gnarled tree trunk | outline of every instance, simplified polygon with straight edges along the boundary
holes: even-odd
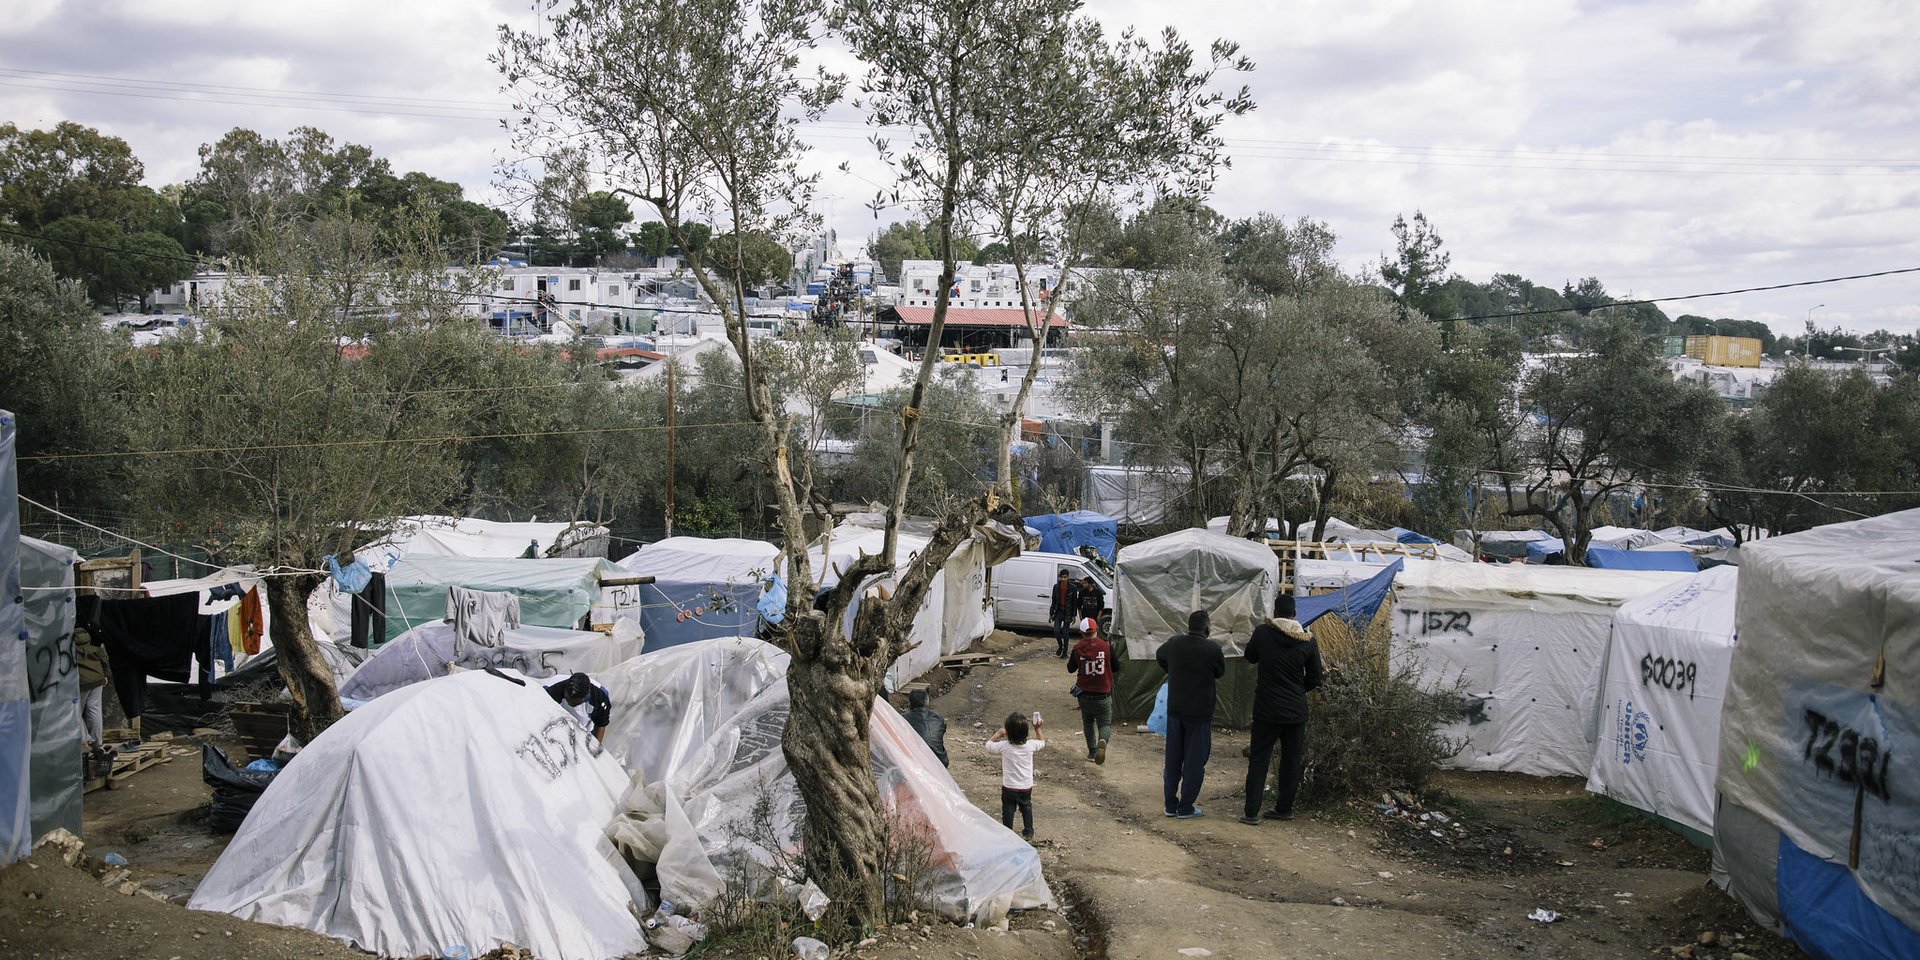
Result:
[[[271,576],[265,578],[267,599],[271,613],[271,639],[276,655],[276,664],[296,706],[293,718],[293,734],[306,744],[342,716],[338,692],[329,666],[319,653],[309,627],[306,606],[307,596],[322,582],[319,575]]]

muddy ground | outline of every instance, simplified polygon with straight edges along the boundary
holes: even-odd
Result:
[[[941,926],[887,929],[871,944],[834,953],[880,960],[937,957],[995,960],[1178,958],[1640,958],[1678,955],[1703,960],[1801,958],[1798,948],[1757,928],[1731,899],[1706,883],[1708,855],[1650,821],[1589,796],[1576,780],[1454,773],[1438,778],[1439,793],[1382,812],[1377,802],[1346,805],[1256,827],[1238,824],[1245,734],[1217,731],[1199,820],[1167,820],[1160,811],[1160,737],[1119,725],[1105,766],[1087,761],[1068,676],[1048,640],[997,632],[985,645],[1001,658],[942,684],[932,705],[948,718],[953,775],[977,804],[998,816],[998,760],[979,745],[1011,710],[1045,713],[1050,745],[1036,757],[1036,842],[1063,909],[1021,914],[1008,932]],[[174,760],[134,776],[122,789],[87,795],[86,840],[94,871],[67,867],[48,851],[0,873],[0,956],[30,958],[152,957],[163,960],[366,956],[317,935],[187,911],[181,905],[227,841],[207,828],[197,743],[184,739]],[[149,892],[126,894],[96,877],[108,852],[126,857],[130,880]],[[756,955],[741,942],[702,952],[719,958]],[[1561,915],[1549,925],[1526,918],[1537,907]]]

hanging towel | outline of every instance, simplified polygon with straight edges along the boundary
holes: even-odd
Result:
[[[235,644],[240,644],[242,653],[244,653],[245,632],[244,632],[242,608],[244,604],[244,599],[230,607],[226,613],[227,621],[227,630],[230,654]]]
[[[229,611],[210,616],[210,655],[212,660],[219,662],[229,671],[233,670],[234,660],[229,629],[230,620]]]
[[[445,617],[454,624],[455,650],[457,656],[463,643],[472,643],[486,647],[500,647],[505,645],[507,628],[521,626],[519,599],[513,593],[475,590],[454,586],[449,586]]]

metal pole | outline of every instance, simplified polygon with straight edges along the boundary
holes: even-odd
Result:
[[[666,476],[664,530],[667,537],[673,536],[674,505],[675,441],[674,436],[675,388],[675,373],[676,359],[667,357],[666,426],[667,445],[666,450]]]

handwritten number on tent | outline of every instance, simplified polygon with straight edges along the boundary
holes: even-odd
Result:
[[[1836,778],[1846,783],[1857,783],[1863,792],[1878,797],[1884,802],[1891,802],[1887,776],[1892,751],[1882,751],[1877,739],[1863,735],[1850,727],[1844,726],[1813,709],[1807,709],[1804,716],[1810,733],[1803,751],[1803,760],[1813,764],[1817,774]],[[1839,747],[1837,761],[1833,754],[1836,743]]]

